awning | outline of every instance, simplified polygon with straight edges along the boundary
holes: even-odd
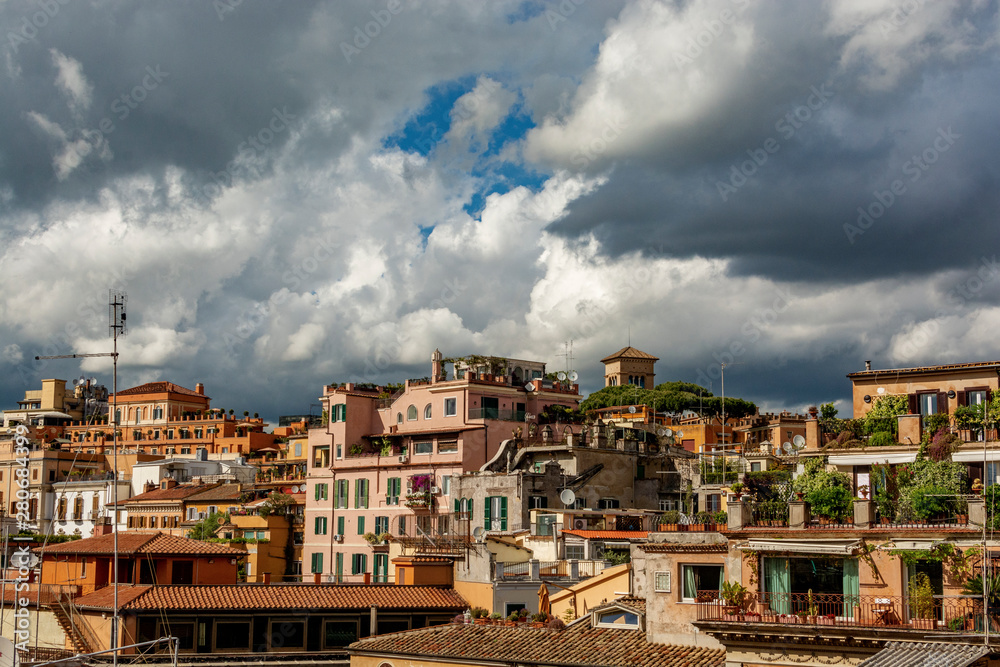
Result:
[[[855,465],[896,464],[912,462],[916,459],[916,450],[909,452],[901,452],[862,454],[854,454],[832,455],[828,456],[828,463],[835,465]]]
[[[930,665],[937,667],[966,667],[992,652],[991,647],[980,644],[960,643],[913,642],[889,642],[883,649],[860,664],[859,667],[926,667]]]
[[[43,412],[32,412],[28,415],[33,418],[36,417],[51,417],[72,419],[72,416],[63,412],[55,411],[47,411]]]
[[[952,461],[970,462],[995,461],[1000,460],[1000,450],[987,450],[986,452],[980,451],[966,451],[956,452],[952,454]]]
[[[758,540],[751,539],[747,545],[739,548],[744,550],[755,551],[782,552],[813,554],[853,555],[860,545],[860,540],[843,539],[835,540],[766,540],[762,539]]]

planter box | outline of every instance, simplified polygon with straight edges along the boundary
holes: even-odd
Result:
[[[770,614],[766,614],[762,616],[762,621],[760,622],[767,623],[778,623],[780,618],[776,615]]]
[[[835,625],[835,618],[817,617],[816,623],[820,625],[831,625],[829,626]]]
[[[913,629],[931,630],[935,629],[936,625],[936,619],[912,619],[911,622]]]

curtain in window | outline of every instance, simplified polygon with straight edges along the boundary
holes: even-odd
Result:
[[[787,559],[767,557],[763,559],[764,580],[766,592],[768,596],[770,608],[777,614],[791,614],[790,593],[790,578],[788,568]]]
[[[851,620],[854,616],[854,611],[859,603],[859,561],[856,559],[844,559],[843,564],[843,576],[844,616]]]
[[[684,592],[683,597],[690,599],[697,599],[697,584],[694,567],[688,566],[684,568]]]

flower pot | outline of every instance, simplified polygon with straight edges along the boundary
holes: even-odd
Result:
[[[808,615],[810,616],[806,616],[806,623],[809,624],[817,624],[817,616]]]

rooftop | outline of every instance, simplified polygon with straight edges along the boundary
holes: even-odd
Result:
[[[178,555],[212,555],[236,557],[246,555],[241,551],[235,550],[221,544],[189,539],[160,532],[140,532],[130,531],[118,533],[118,552],[122,555],[146,554],[159,556]],[[44,548],[44,555],[68,554],[91,555],[114,555],[114,534],[107,534],[100,536],[51,545]]]
[[[589,539],[646,539],[648,536],[648,531],[632,531],[610,530],[580,530],[573,529],[569,530],[563,530],[561,533]]]
[[[617,352],[601,360],[601,363],[605,363],[623,358],[638,359],[643,359],[657,361],[659,358],[647,353],[641,351],[631,346],[625,346]]]
[[[267,585],[236,584],[232,585],[189,585],[119,586],[119,603],[122,610],[204,611],[249,612],[269,610],[323,610],[338,609],[367,611],[374,605],[381,610],[439,610],[456,613],[467,608],[469,604],[453,589],[422,586],[383,586],[276,584]],[[76,599],[76,606],[109,610],[113,605],[113,591],[108,587]]]
[[[477,661],[543,665],[584,665],[602,667],[632,667],[637,664],[646,667],[720,667],[725,664],[725,650],[649,643],[643,631],[623,629],[595,628],[583,625],[559,631],[523,627],[450,624],[405,632],[383,635],[361,640],[348,647],[353,654],[389,654],[413,656],[433,655],[440,658],[461,660],[467,665]]]
[[[170,382],[163,381],[147,383],[117,392],[117,397],[156,393],[171,393],[203,398],[207,398],[205,395]]]
[[[989,361],[985,362],[974,362],[928,366],[907,368],[868,370],[854,372],[847,375],[848,378],[854,378],[873,377],[878,375],[893,374],[908,374],[935,373],[952,371],[986,369],[1000,368],[1000,361]]]

